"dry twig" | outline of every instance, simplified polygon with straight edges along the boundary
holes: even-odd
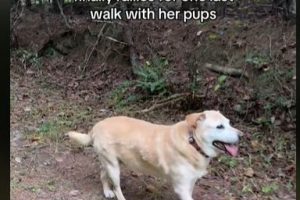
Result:
[[[14,28],[16,25],[18,21],[21,17],[23,15],[24,9],[25,6],[21,6],[20,3],[21,5],[21,1],[18,1],[16,6],[14,7],[16,7],[16,11],[14,12],[16,13],[14,17],[13,22],[11,26],[11,33],[14,29]],[[18,14],[18,7],[21,7],[21,10]]]
[[[125,42],[123,42],[116,39],[112,37],[108,36],[104,36],[105,38],[111,41],[125,45],[129,45]]]
[[[61,14],[67,27],[70,29],[72,29],[72,28],[69,23],[66,16],[65,15],[63,11],[62,5],[60,4],[59,0],[56,0],[58,6]]]
[[[168,105],[179,101],[184,99],[189,96],[192,96],[193,98],[197,97],[198,98],[203,98],[204,96],[195,95],[190,93],[181,93],[179,94],[175,94],[167,98],[157,102],[155,104],[148,108],[138,111],[136,112],[139,113],[146,113],[154,110]]]
[[[92,54],[95,50],[97,45],[98,45],[100,39],[103,34],[104,29],[106,26],[106,24],[104,24],[100,30],[97,36],[97,39],[92,48],[92,49],[89,54],[88,57],[85,58],[82,70],[85,71],[86,68]]]

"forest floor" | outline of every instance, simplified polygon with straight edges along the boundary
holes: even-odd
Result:
[[[43,199],[66,200],[97,200],[104,199],[100,177],[100,165],[92,148],[82,148],[70,143],[63,135],[70,130],[86,132],[98,121],[110,116],[124,114],[147,120],[156,123],[170,124],[184,119],[185,114],[206,109],[219,109],[235,123],[234,125],[246,133],[240,145],[240,157],[234,158],[223,155],[213,160],[209,168],[209,174],[197,182],[193,194],[194,199],[220,200],[227,199],[296,199],[295,122],[293,115],[295,110],[293,101],[295,80],[295,26],[276,23],[270,18],[265,20],[263,27],[257,22],[246,22],[234,20],[225,20],[204,25],[198,29],[194,27],[183,33],[181,25],[145,22],[143,31],[137,31],[135,40],[142,60],[148,58],[150,53],[143,49],[144,44],[141,39],[146,32],[153,37],[147,40],[151,48],[156,50],[158,55],[167,57],[173,72],[168,78],[173,85],[184,85],[188,76],[184,68],[187,64],[184,59],[193,51],[196,60],[190,62],[217,62],[220,66],[229,63],[234,67],[243,66],[249,52],[259,52],[263,49],[272,54],[272,60],[267,60],[254,54],[248,57],[248,61],[256,66],[261,74],[269,74],[273,66],[277,66],[279,81],[275,83],[269,80],[267,76],[259,76],[252,71],[249,75],[258,82],[244,82],[238,78],[227,77],[226,84],[221,80],[219,75],[203,69],[202,83],[208,90],[204,102],[190,107],[181,102],[145,113],[133,113],[133,111],[149,108],[155,101],[155,96],[131,103],[126,95],[118,93],[120,84],[127,80],[134,79],[128,63],[124,64],[124,52],[118,52],[121,58],[107,60],[101,64],[96,65],[99,60],[95,59],[87,70],[85,78],[80,77],[80,70],[74,69],[80,57],[84,58],[85,52],[69,53],[68,56],[40,57],[33,53],[29,58],[27,53],[35,50],[31,46],[25,51],[18,49],[12,55],[11,78],[10,82],[11,92],[11,200],[38,200]],[[123,167],[121,179],[121,184],[125,197],[130,200],[178,199],[170,185],[154,177],[134,173]],[[270,97],[260,99],[257,104],[252,105],[251,99],[256,87],[266,90],[257,90],[262,93],[270,92]],[[191,47],[197,39],[206,52]],[[30,20],[30,16],[22,21],[17,29],[19,32]],[[268,101],[274,112],[261,111]],[[20,46],[24,49],[27,44],[17,37]],[[206,40],[197,38],[204,33],[208,34]],[[241,114],[241,107],[246,106],[248,111]],[[207,55],[200,61],[196,58],[202,54]],[[127,87],[126,92],[140,92]],[[172,55],[170,51],[183,52],[178,55]],[[34,15],[36,22],[33,26],[39,25],[39,19]],[[189,52],[182,51],[185,43]],[[237,27],[243,32],[235,33]],[[281,73],[283,69],[292,73]],[[158,28],[162,28],[161,33],[157,34]],[[172,92],[180,92],[177,87]],[[179,33],[184,39],[177,38]],[[41,42],[34,47],[48,42]],[[274,103],[277,98],[282,101]],[[260,84],[268,84],[265,88]],[[154,32],[149,31],[151,26]],[[122,102],[123,98],[129,101]],[[22,39],[28,42],[28,38]],[[275,90],[272,84],[276,85]]]

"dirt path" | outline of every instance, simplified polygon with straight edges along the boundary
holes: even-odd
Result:
[[[103,200],[99,171],[100,167],[95,154],[91,148],[81,149],[72,145],[67,141],[63,140],[62,134],[68,130],[76,128],[86,131],[98,119],[111,115],[110,111],[97,107],[92,109],[85,104],[84,99],[71,100],[65,95],[64,91],[36,80],[34,74],[22,76],[12,73],[11,80],[11,200],[39,200],[43,199],[66,200]],[[284,188],[277,189],[276,192],[265,195],[253,188],[250,193],[245,187],[251,183],[258,184],[262,181],[259,176],[250,178],[245,178],[240,168],[236,168],[237,171],[219,168],[214,168],[215,164],[213,162],[211,173],[198,182],[193,195],[194,199],[218,200],[229,199],[295,199],[295,192],[288,191]],[[128,200],[177,199],[173,191],[168,185],[152,177],[148,177],[135,174],[127,170],[123,170],[121,180],[124,193]],[[233,161],[229,161],[229,165],[234,165]],[[223,164],[228,161],[218,160]],[[242,185],[237,181],[244,181]],[[94,113],[91,110],[99,111]],[[234,178],[238,180],[234,182]]]
[[[183,119],[186,114],[197,109],[217,109],[228,112],[237,127],[246,133],[240,145],[241,154],[237,159],[222,155],[211,162],[209,174],[197,182],[193,196],[195,200],[272,199],[289,200],[296,199],[296,164],[295,101],[296,37],[295,26],[271,16],[265,19],[240,19],[226,18],[202,24],[169,22],[143,21],[132,24],[135,46],[142,63],[154,62],[153,52],[157,52],[159,66],[164,66],[167,60],[168,68],[164,75],[171,94],[192,90],[200,95],[206,87],[205,98],[191,101],[187,105],[183,102],[135,116],[153,122],[172,123]],[[144,101],[145,91],[135,85],[138,80],[128,62],[128,47],[103,37],[84,74],[80,66],[97,35],[101,24],[90,23],[84,16],[76,16],[76,30],[72,33],[67,29],[60,15],[26,10],[24,15],[15,28],[14,36],[18,42],[17,49],[13,49],[11,60],[11,199],[16,200],[41,199],[74,200],[103,199],[100,178],[100,167],[95,154],[91,148],[82,149],[70,144],[62,135],[70,130],[87,132],[92,125],[101,119],[118,114],[133,115],[131,110],[148,108],[156,102],[155,96]],[[128,200],[178,199],[169,185],[157,179],[132,173],[128,170],[123,170],[121,180],[124,193]],[[249,80],[227,77],[202,68],[205,63],[246,70],[249,74]],[[111,31],[118,33],[120,27],[111,24],[111,29],[107,28],[107,35],[123,41],[119,34],[111,35]],[[44,17],[49,23],[45,29]],[[195,75],[193,83],[189,74]]]
[[[52,124],[48,129],[57,129],[56,124],[51,123],[56,116],[62,115],[62,109],[67,107],[75,109],[76,105],[69,103],[64,99],[62,91],[55,89],[46,88],[33,81],[33,77],[22,77],[17,75],[13,75],[11,81],[11,89],[12,93],[11,100],[12,107],[11,128],[11,199],[19,200],[38,199],[72,199],[76,200],[83,199],[104,199],[102,195],[102,188],[99,171],[100,167],[95,154],[91,148],[81,149],[78,147],[72,147],[68,141],[56,141],[50,140],[46,137],[38,134],[55,134],[48,130],[41,133],[41,129],[45,129],[45,124]],[[124,194],[129,199],[176,199],[172,190],[163,186],[164,195],[161,191],[163,183],[151,177],[147,177],[134,174],[127,170],[123,170],[122,182]],[[208,196],[212,199],[222,199],[218,194],[210,194],[209,188],[211,188],[210,184],[217,182],[221,187],[224,183],[220,180],[206,182],[205,189],[196,186],[195,195]],[[62,132],[63,128],[58,130]]]

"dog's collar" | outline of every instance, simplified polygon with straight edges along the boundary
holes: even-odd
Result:
[[[188,139],[190,144],[201,154],[206,158],[210,158],[209,157],[201,148],[197,143],[194,137],[193,138],[193,134],[190,130],[189,134],[189,138]]]

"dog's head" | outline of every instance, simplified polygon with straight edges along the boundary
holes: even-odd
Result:
[[[208,156],[213,157],[217,156],[219,152],[224,152],[232,156],[237,156],[238,152],[238,147],[237,145],[239,141],[240,136],[243,136],[242,132],[234,128],[230,125],[230,121],[218,111],[211,110],[209,111],[205,111],[201,113],[197,113],[191,114],[186,116],[186,121],[190,128],[194,131],[196,141],[200,143],[199,145],[201,146],[203,150]]]

